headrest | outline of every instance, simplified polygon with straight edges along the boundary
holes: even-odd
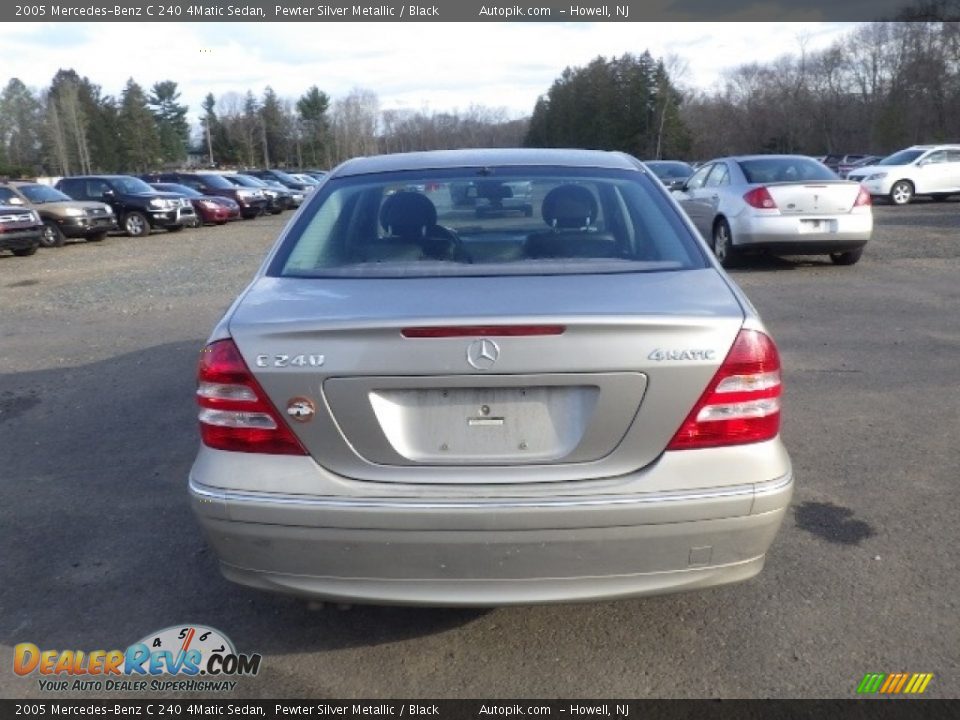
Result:
[[[426,228],[434,226],[437,220],[437,210],[433,203],[423,194],[412,191],[400,191],[388,197],[381,207],[380,216],[380,222],[385,231],[395,236],[406,237],[418,237],[423,235]]]
[[[598,208],[595,198],[589,190],[581,185],[568,184],[558,186],[549,191],[542,202],[542,216],[547,225],[556,228],[580,228],[588,226],[596,219]]]

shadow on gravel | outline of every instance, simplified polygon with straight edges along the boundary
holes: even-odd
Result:
[[[789,271],[814,266],[835,266],[828,256],[802,256],[786,257],[760,253],[762,254],[745,255],[737,259],[736,267],[728,269],[728,273],[734,276],[738,274],[754,272]]]
[[[795,509],[796,526],[832,543],[844,545],[858,545],[865,539],[875,534],[871,526],[865,521],[853,519],[853,511],[846,507],[833,505],[832,503],[820,503],[807,501]]]
[[[891,204],[885,204],[877,203],[874,208],[874,220],[875,230],[886,227],[903,228],[954,229],[958,226],[957,213],[960,208],[960,195],[945,201],[933,201],[927,198],[917,198],[908,206],[895,206]]]
[[[187,504],[186,479],[198,445],[193,394],[195,362],[202,340],[158,345],[84,366],[0,375],[0,412],[13,422],[3,422],[4,463],[0,469],[0,545],[3,549],[3,580],[0,584],[0,645],[31,642],[47,648],[120,649],[156,630],[186,622],[211,625],[227,633],[241,649],[273,653],[309,651],[374,645],[442,632],[480,618],[485,611],[358,607],[350,611],[309,611],[301,600],[241,588],[224,581]]]

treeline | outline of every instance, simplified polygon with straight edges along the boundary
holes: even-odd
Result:
[[[682,157],[688,155],[692,143],[690,135],[680,116],[683,96],[673,82],[663,60],[655,60],[648,51],[638,55],[627,54],[609,59],[600,56],[583,68],[566,68],[544,96],[536,102],[524,142],[529,147],[573,147],[624,151],[641,158]]]
[[[38,93],[30,90],[17,78],[11,79],[0,93],[0,174],[16,176],[20,175],[51,174],[65,175],[100,171],[129,170],[146,170],[158,163],[174,162],[185,158],[190,129],[187,119],[187,107],[179,102],[180,94],[174,81],[157,82],[149,91],[130,79],[118,99],[104,95],[100,87],[72,70],[59,70],[47,88]]]
[[[350,157],[386,152],[481,146],[519,146],[528,121],[509,118],[505,110],[473,105],[463,112],[381,110],[376,93],[358,88],[335,101],[314,85],[297,99],[282,98],[268,86],[261,95],[229,93],[216,97],[209,93],[202,102],[199,126],[191,132],[187,106],[181,102],[178,84],[170,79],[146,89],[131,77],[118,98],[105,94],[100,86],[71,70],[60,70],[43,91],[30,90],[17,78],[10,79],[0,95],[0,176],[65,175],[96,172],[141,172],[186,164],[189,154],[199,164],[226,167],[274,166],[289,167],[331,167]]]
[[[261,93],[206,95],[198,126],[191,129],[177,83],[169,79],[146,89],[131,78],[117,98],[104,93],[99,85],[71,70],[60,70],[46,89],[31,90],[14,77],[0,93],[0,175],[64,175],[89,172],[138,172],[185,163],[190,150],[196,162],[221,166],[331,167],[350,157],[386,152],[488,146],[579,147],[622,150],[644,158],[704,159],[722,154],[768,152],[819,154],[830,152],[886,153],[919,142],[960,141],[960,22],[926,19],[938,16],[932,11],[911,20],[862,24],[823,51],[807,52],[801,38],[796,52],[767,63],[746,64],[728,72],[720,86],[707,92],[682,87],[682,61],[667,63],[646,53],[610,58],[599,57],[584,67],[565,69],[535,105],[529,118],[513,119],[503,110],[477,106],[454,112],[383,110],[374,91],[358,88],[335,100],[314,85],[297,98],[282,98],[269,86]],[[944,17],[944,7],[960,4],[957,0],[932,5]]]
[[[875,22],[859,26],[823,51],[806,52],[802,37],[798,41],[799,50],[768,63],[747,63],[728,72],[718,90],[681,90],[663,63],[647,54],[609,59],[598,58],[583,68],[567,68],[535,106],[525,144],[533,146],[578,147],[624,150],[642,158],[706,159],[724,154],[859,152],[885,154],[913,144],[960,140],[960,22],[928,21]],[[930,5],[943,17],[944,3]]]
[[[691,157],[704,158],[730,153],[775,152],[817,154],[828,152],[860,152],[885,154],[913,144],[960,141],[960,22],[879,22],[861,25],[822,52],[805,52],[802,39],[798,51],[769,63],[744,65],[729,73],[720,90],[687,94],[680,114],[693,139]]]

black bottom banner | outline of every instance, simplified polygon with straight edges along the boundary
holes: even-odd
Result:
[[[915,699],[869,700],[487,700],[250,700],[161,700],[157,699],[123,700],[44,700],[31,701],[0,700],[0,717],[123,717],[188,718],[217,716],[277,718],[309,717],[357,720],[375,718],[440,718],[444,720],[489,720],[493,718],[560,718],[566,720],[604,719],[655,720],[686,719],[695,720],[799,718],[814,720],[843,720],[847,718],[878,720],[906,718],[931,719],[960,717],[960,701]]]

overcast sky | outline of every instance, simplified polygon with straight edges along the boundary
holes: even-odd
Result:
[[[296,98],[313,83],[336,99],[358,86],[375,91],[383,108],[450,110],[476,104],[505,108],[514,118],[531,113],[535,101],[566,66],[582,66],[598,55],[608,56],[648,49],[656,57],[675,55],[688,62],[687,85],[709,88],[720,80],[725,70],[747,62],[769,60],[798,50],[802,41],[809,51],[825,47],[852,27],[850,23],[517,23],[309,23],[241,23],[26,23],[6,24],[0,48],[0,83],[15,75],[34,89],[46,86],[58,68],[72,68],[101,85],[107,94],[118,95],[129,76],[148,88],[156,81],[171,79],[178,82],[192,122],[197,120],[203,95],[252,90],[258,96],[268,84],[282,97]]]

